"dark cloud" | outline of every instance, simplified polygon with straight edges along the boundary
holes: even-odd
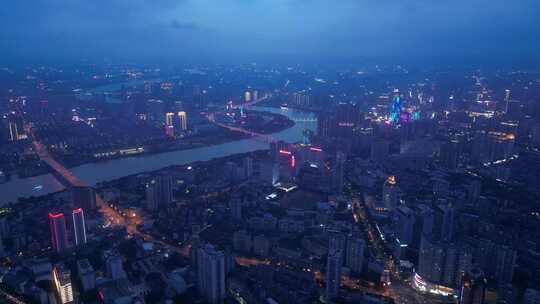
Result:
[[[252,53],[275,54],[291,53],[327,56],[368,55],[408,56],[413,55],[457,55],[502,54],[510,56],[537,54],[540,49],[540,27],[536,19],[540,12],[540,1],[532,0],[509,1],[504,0],[233,0],[17,0],[4,2],[0,8],[0,59],[14,60],[19,57],[29,58],[93,56],[99,58],[115,54],[119,57],[160,57],[165,53],[181,57],[187,54],[248,54]]]

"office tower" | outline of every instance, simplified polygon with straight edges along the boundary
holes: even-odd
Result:
[[[345,264],[351,271],[357,273],[361,273],[364,261],[365,244],[364,240],[358,237],[354,237],[349,239],[347,243],[346,261]]]
[[[146,184],[146,198],[147,208],[152,211],[154,211],[160,208],[165,207],[163,208],[169,207],[172,202],[173,197],[172,188],[172,178],[166,174],[162,174],[157,176]]]
[[[77,246],[85,244],[87,242],[86,231],[84,212],[82,208],[77,208],[72,211],[73,233],[75,241],[75,245]]]
[[[253,158],[252,158],[248,156],[249,157],[247,157],[243,159],[243,166],[244,176],[247,180],[248,179],[253,176]]]
[[[61,304],[70,303],[74,302],[73,293],[71,279],[71,272],[62,264],[58,264],[53,269],[53,283],[56,290],[57,295]]]
[[[78,186],[74,186],[71,190],[72,198],[74,207],[81,207],[87,211],[91,211],[96,210],[96,195],[95,191],[92,187]]]
[[[241,231],[236,231],[233,235],[233,246],[236,251],[245,252],[245,253],[249,253],[251,252],[252,244],[252,239],[251,234],[244,230],[239,230]]]
[[[509,246],[503,245],[499,245],[496,247],[495,276],[497,279],[498,284],[512,283],[516,261],[517,256],[517,252]]]
[[[457,168],[459,159],[459,151],[458,142],[453,139],[452,141],[441,144],[440,148],[439,159],[441,165],[447,169],[451,170],[455,170]]]
[[[336,158],[335,165],[332,178],[333,178],[334,192],[338,194],[342,194],[343,190],[344,168],[346,159],[346,155],[343,153],[338,151],[336,154]]]
[[[476,269],[472,269],[463,275],[461,282],[461,286],[459,298],[459,304],[482,304],[484,303],[486,288],[487,283],[483,273],[480,269],[474,268]]]
[[[180,111],[177,113],[178,117],[178,126],[180,131],[183,132],[187,131],[188,129],[188,120],[187,113],[184,111]]]
[[[223,253],[217,250],[211,245],[207,243],[207,245],[199,249],[197,254],[198,278],[198,290],[203,295],[207,302],[214,304],[223,303],[225,295],[225,257]]]
[[[237,197],[232,197],[229,202],[229,206],[231,214],[231,218],[234,220],[238,221],[242,220],[242,199]]]
[[[414,212],[409,208],[405,206],[399,206],[396,210],[396,234],[399,240],[400,245],[405,246],[411,245],[413,241],[415,220]]]
[[[123,267],[123,262],[121,257],[115,254],[111,255],[106,258],[106,264],[107,276],[114,280],[120,279],[122,278],[126,278],[126,274]]]
[[[77,261],[78,276],[81,282],[81,284],[83,291],[88,291],[94,289],[95,289],[96,285],[95,276],[95,272],[92,266],[89,262],[88,259],[85,259]]]
[[[400,190],[397,185],[397,181],[395,176],[389,176],[385,182],[383,186],[382,195],[383,205],[387,210],[392,211],[399,206],[400,202]]]
[[[49,222],[51,234],[52,246],[55,252],[60,253],[64,251],[68,246],[68,242],[66,225],[66,221],[63,213],[49,213],[48,218],[49,216]]]
[[[342,254],[343,255],[341,251],[332,249],[328,254],[326,272],[326,301],[332,302],[338,297],[341,280]]]

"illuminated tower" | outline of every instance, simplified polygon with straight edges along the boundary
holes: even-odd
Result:
[[[511,95],[511,91],[508,89],[506,89],[505,92],[505,100],[504,98],[505,104],[505,113],[508,113],[508,108]]]
[[[52,246],[56,253],[60,253],[65,250],[68,246],[68,241],[66,227],[66,221],[63,213],[49,213],[49,223],[51,232],[51,236]]]
[[[86,231],[85,223],[84,212],[82,208],[77,208],[72,211],[73,225],[73,233],[75,241],[75,245],[77,246],[85,244],[87,242]]]
[[[165,130],[167,136],[173,137],[175,132],[174,131],[174,113],[170,112],[168,113],[166,113]]]
[[[399,205],[400,197],[400,190],[397,185],[396,176],[389,176],[385,182],[383,186],[382,198],[384,207],[388,210],[392,211]]]
[[[179,127],[181,131],[187,131],[188,127],[188,121],[187,114],[185,111],[181,111],[179,112],[178,113]]]
[[[73,292],[71,280],[71,274],[70,270],[65,267],[65,266],[61,264],[54,267],[53,272],[53,282],[59,299],[61,304],[69,303],[73,303],[74,299],[73,296]]]
[[[402,102],[401,97],[397,88],[394,92],[395,94],[393,98],[390,113],[390,120],[393,124],[397,124],[399,122],[402,111]]]

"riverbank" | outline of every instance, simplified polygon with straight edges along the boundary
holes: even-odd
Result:
[[[102,161],[95,163],[89,163],[71,168],[72,173],[90,185],[94,185],[100,182],[112,180],[125,176],[155,170],[169,166],[187,164],[236,154],[268,149],[268,143],[252,138],[246,138],[232,141],[221,144],[199,148],[168,152],[139,155],[131,157]],[[9,182],[0,184],[0,203],[16,202],[19,197],[39,196],[59,191],[65,188],[50,174],[36,176],[27,178],[13,177]],[[286,142],[297,142],[302,140],[304,129],[315,131],[317,124],[313,113],[289,109],[285,111],[276,108],[260,107],[253,107],[254,110],[284,115],[296,123],[287,129],[271,134],[275,140],[282,140]]]

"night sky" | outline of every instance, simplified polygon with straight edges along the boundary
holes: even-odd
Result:
[[[540,0],[276,0],[11,0],[2,2],[0,9],[0,62],[8,63],[29,60],[71,60],[109,58],[120,59],[147,59],[218,58],[253,56],[269,57],[282,55],[327,57],[350,56],[529,56],[540,53]]]

